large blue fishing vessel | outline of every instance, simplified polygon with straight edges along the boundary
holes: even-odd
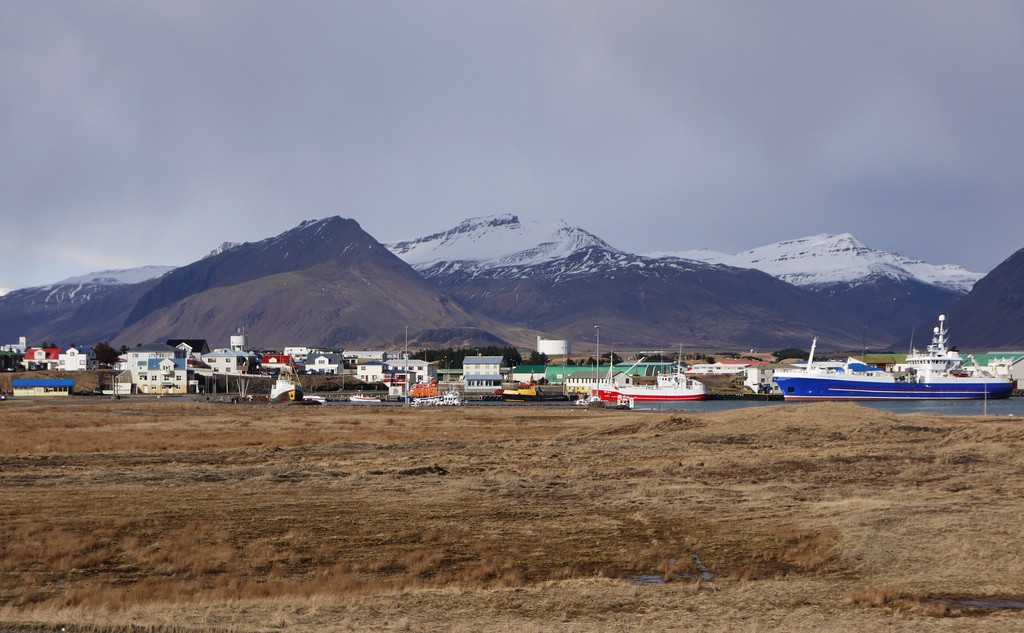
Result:
[[[899,373],[892,373],[851,358],[842,363],[814,362],[813,358],[817,339],[813,341],[810,356],[805,367],[800,369],[775,371],[774,378],[786,400],[880,400],[903,399],[997,399],[1010,397],[1014,385],[1008,377],[994,375],[989,367],[965,366],[964,360],[956,350],[948,349],[944,315],[940,315],[938,326],[934,328],[932,342],[923,353],[913,350],[906,360],[907,370]]]

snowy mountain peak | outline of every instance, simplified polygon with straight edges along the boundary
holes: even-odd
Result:
[[[203,259],[207,258],[214,257],[220,254],[238,246],[243,243],[225,241],[205,255]]]
[[[503,267],[529,265],[561,259],[581,250],[594,247],[616,252],[614,248],[599,238],[581,228],[569,226],[562,220],[520,222],[517,216],[509,213],[464,220],[452,229],[420,238],[386,245],[394,254],[421,272],[444,262],[458,262],[463,266],[479,270]]]
[[[966,294],[984,274],[971,272],[957,265],[935,265],[903,257],[894,253],[869,248],[849,233],[822,234],[770,244],[732,255],[708,250],[694,250],[671,253],[656,253],[649,256],[677,257],[746,268],[755,268],[795,285],[810,287],[837,284],[857,285],[867,280],[883,276],[898,280],[911,279]]]
[[[484,228],[492,228],[506,226],[520,226],[519,217],[513,214],[506,213],[476,218],[466,219],[449,232],[470,232]]]

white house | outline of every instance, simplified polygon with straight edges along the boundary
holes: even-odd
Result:
[[[310,352],[306,358],[305,364],[306,372],[312,374],[341,375],[344,369],[344,361],[341,354],[329,352]]]
[[[179,349],[180,353],[175,356],[177,357],[192,358],[196,360],[201,360],[203,355],[210,352],[208,344],[205,339],[170,339],[165,342],[169,346]]]
[[[463,361],[463,385],[466,393],[490,393],[501,386],[506,369],[502,364],[502,356],[467,356]]]
[[[79,371],[94,370],[98,368],[98,362],[93,348],[89,346],[76,346],[72,345],[59,353],[59,369],[65,371]]]
[[[381,350],[345,350],[342,357],[347,361],[355,363],[361,363],[370,361],[385,362],[390,358],[388,352]]]
[[[782,393],[773,379],[774,372],[776,368],[780,367],[793,368],[789,365],[767,364],[761,364],[748,367],[745,371],[744,387],[755,393]]]
[[[137,393],[172,395],[189,393],[190,377],[187,360],[183,358],[150,358],[144,366],[134,366],[129,370]]]
[[[304,363],[311,350],[309,347],[303,346],[285,346],[282,353],[289,356],[297,363]]]
[[[171,346],[163,344],[152,344],[154,345],[141,346],[128,350],[119,360],[116,368],[129,371],[132,371],[134,368],[147,365],[150,358],[170,358],[183,357],[184,352]]]
[[[392,359],[387,363],[387,367],[391,370],[395,372],[408,375],[410,383],[437,381],[437,366],[422,360],[410,359]]]
[[[383,382],[384,378],[384,372],[387,367],[385,363],[378,361],[366,361],[357,365],[356,370],[356,377],[364,383],[370,384]]]
[[[213,374],[241,374],[250,373],[251,369],[257,366],[257,359],[251,355],[245,352],[221,348],[203,355],[202,359],[211,369]]]

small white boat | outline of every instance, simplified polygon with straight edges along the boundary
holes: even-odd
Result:
[[[379,404],[382,402],[380,398],[375,396],[370,396],[359,393],[349,396],[349,401],[353,403],[366,404]]]
[[[464,404],[463,400],[458,392],[454,390],[448,390],[441,396],[440,406],[460,406]]]
[[[575,401],[575,405],[580,406],[589,406],[603,401],[598,396],[593,394],[589,395],[585,394],[581,394],[577,400]]]

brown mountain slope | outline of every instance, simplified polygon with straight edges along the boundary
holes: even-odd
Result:
[[[252,244],[244,244],[168,273],[135,304],[124,328],[115,336],[114,342],[131,346],[174,337],[200,337],[209,340],[212,346],[224,346],[231,334],[243,329],[252,347],[278,349],[288,345],[332,346],[381,345],[404,339],[406,326],[411,336],[423,330],[458,327],[480,328],[482,340],[493,340],[488,331],[506,339],[510,336],[527,340],[531,334],[503,326],[499,320],[476,315],[448,300],[442,292],[361,229],[356,221],[336,217],[304,223],[277,236]]]

